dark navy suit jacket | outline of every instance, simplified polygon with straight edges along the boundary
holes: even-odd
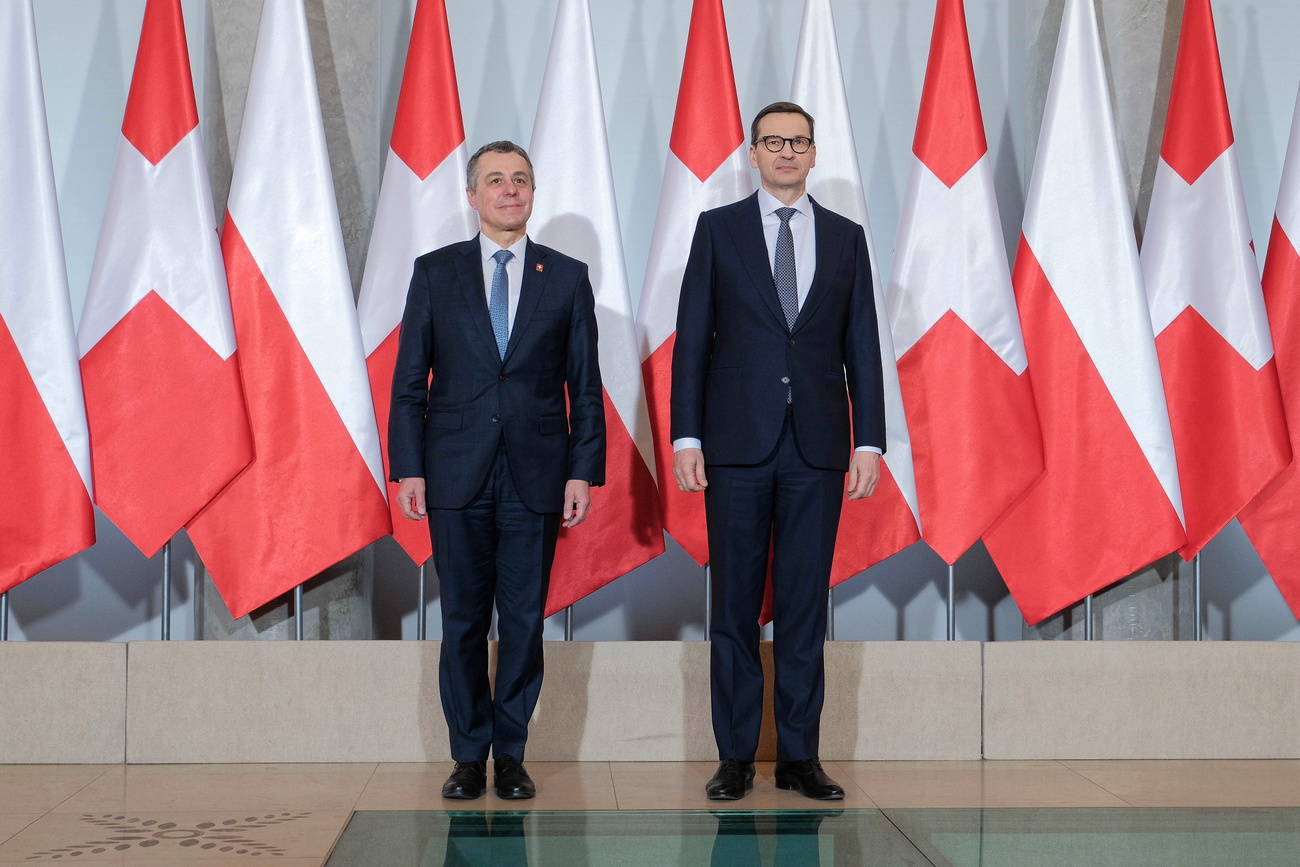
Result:
[[[504,360],[499,355],[486,300],[479,241],[477,237],[425,254],[416,260],[405,309],[393,382],[389,434],[390,471],[393,478],[425,477],[429,508],[457,509],[468,505],[479,492],[504,435],[511,473],[523,504],[535,512],[561,512],[567,479],[605,483],[605,426],[593,293],[585,263],[528,241],[518,305]]]
[[[707,464],[755,465],[772,454],[786,418],[787,388],[793,393],[795,437],[804,460],[818,468],[847,470],[852,450],[859,446],[886,447],[881,358],[867,244],[863,227],[813,202],[816,266],[811,288],[792,329],[787,326],[774,281],[756,193],[739,202],[700,214],[680,294],[672,369],[671,436],[701,438]]]

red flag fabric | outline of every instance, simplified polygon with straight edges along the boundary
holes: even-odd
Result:
[[[92,545],[95,540],[90,452],[54,179],[31,0],[0,4],[0,128],[0,190],[0,322],[0,481],[0,592],[7,591],[28,578]]]
[[[148,0],[113,178],[78,334],[98,506],[146,556],[152,556],[252,460],[252,443],[240,380],[232,320],[192,82],[180,0]]]
[[[1190,561],[1292,458],[1267,317],[1237,160],[1209,0],[1186,0],[1167,119],[1141,257],[1176,453],[1187,539],[1179,553]]]
[[[392,380],[400,333],[400,325],[414,260],[422,254],[474,235],[479,223],[465,196],[467,153],[453,57],[444,0],[419,0],[415,9],[404,72],[357,309],[380,440],[384,477],[388,479],[387,434]],[[396,500],[397,484],[386,482],[394,538],[415,563],[424,564],[432,554],[428,523],[412,521],[402,515]]]
[[[1141,273],[1092,0],[1067,0],[1034,168],[1013,280],[1044,445],[1045,470],[1041,478],[985,535],[986,546],[1026,620],[1033,624],[1183,545],[1177,468]]]
[[[1043,471],[1042,443],[1002,234],[971,56],[962,0],[939,0],[914,144],[914,159],[895,249],[894,272],[888,288],[889,313],[912,446],[923,538],[948,564],[953,564]]]
[[[1265,263],[1262,283],[1278,375],[1286,410],[1292,454],[1300,454],[1300,103],[1298,99],[1282,176],[1279,196]],[[1239,516],[1240,523],[1296,618],[1300,619],[1300,519],[1300,467],[1293,461],[1243,509]]]
[[[681,282],[699,212],[739,200],[753,191],[746,141],[740,115],[721,0],[694,0],[681,82],[645,279],[636,317],[654,452],[664,530],[700,565],[709,561],[703,495],[682,493],[673,481],[670,424],[671,363]]]
[[[593,507],[583,525],[570,530],[560,529],[545,614],[553,614],[662,553],[665,547],[653,473],[653,450],[623,250],[588,0],[560,0],[530,146],[540,191],[529,224],[530,237],[588,263],[595,295],[607,435],[606,484],[592,493]]]
[[[911,442],[895,358],[895,348],[888,321],[884,285],[879,275],[844,83],[830,0],[806,0],[792,83],[792,99],[815,117],[818,163],[809,176],[808,191],[816,201],[864,226],[870,255],[884,378],[886,429],[886,451],[882,464],[880,481],[872,497],[843,503],[830,582],[835,586],[919,540],[920,534],[917,519],[917,494]]]
[[[339,223],[302,0],[267,0],[263,10],[222,241],[256,457],[189,525],[190,536],[234,617],[241,617],[391,531],[377,431]]]

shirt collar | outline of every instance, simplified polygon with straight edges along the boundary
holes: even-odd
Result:
[[[501,249],[508,249],[513,253],[515,258],[522,262],[526,253],[527,241],[526,234],[508,248],[504,248],[480,232],[479,236],[480,250],[482,258],[485,262],[491,261],[493,255]]]
[[[760,186],[758,193],[758,201],[761,214],[765,216],[773,213],[779,208],[788,207],[765,189]],[[812,211],[810,199],[806,191],[789,207],[793,207],[805,217],[812,218]]]

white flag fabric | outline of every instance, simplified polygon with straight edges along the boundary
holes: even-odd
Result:
[[[923,539],[949,564],[954,564],[1043,471],[1042,444],[994,189],[993,170],[983,125],[962,0],[939,0],[913,149],[913,160],[899,228],[887,301],[913,455]]]
[[[806,0],[796,58],[791,99],[814,116],[817,163],[809,177],[808,192],[818,203],[864,226],[869,250],[883,364],[886,425],[886,447],[879,486],[870,498],[844,502],[831,577],[832,585],[849,578],[918,540],[916,483],[913,469],[912,452],[884,298],[884,288],[879,275],[849,112],[830,0]]]
[[[1209,0],[1186,0],[1168,112],[1141,255],[1177,459],[1187,539],[1180,552],[1189,561],[1291,460],[1289,439],[1258,268],[1249,224]]]
[[[653,473],[653,448],[627,277],[588,0],[560,0],[529,149],[539,187],[528,231],[534,240],[587,263],[595,297],[607,434],[606,485],[593,492],[593,508],[582,526],[559,533],[545,614],[562,609],[665,551]]]
[[[1177,467],[1110,100],[1093,0],[1067,0],[1051,79],[1013,279],[1044,444],[1044,475],[985,535],[986,546],[1026,620],[1033,624],[1182,546],[1184,540]]]
[[[302,0],[265,0],[222,239],[256,458],[188,527],[191,538],[234,617],[241,617],[391,531],[377,430],[338,217]]]
[[[734,202],[753,192],[746,140],[740,117],[722,2],[718,0],[694,0],[680,87],[649,256],[637,314],[637,328],[650,422],[653,432],[657,478],[664,482],[658,486],[663,527],[701,566],[709,560],[703,496],[681,492],[673,481],[670,424],[671,365],[682,280],[698,215],[706,210]]]
[[[419,0],[415,9],[404,72],[358,304],[358,314],[384,464],[384,479],[388,478],[387,441],[392,382],[404,306],[415,259],[422,254],[473,236],[479,223],[465,196],[467,155],[464,129],[444,0]],[[396,500],[397,484],[388,482],[393,537],[417,565],[427,562],[432,552],[428,523],[405,519]]]
[[[0,150],[5,159],[0,164],[0,445],[0,593],[8,590],[37,573],[92,545],[95,540],[90,451],[66,271],[31,0],[13,0],[0,5]]]
[[[179,0],[148,0],[109,196],[78,334],[98,506],[147,557],[153,555],[248,464],[253,454],[236,353],[234,329],[216,225]]]

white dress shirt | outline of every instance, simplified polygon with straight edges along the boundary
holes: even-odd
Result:
[[[492,258],[501,249],[507,249],[514,255],[506,264],[506,274],[508,278],[508,303],[507,334],[512,333],[521,289],[527,241],[527,236],[522,237],[509,248],[503,248],[480,232],[479,238],[481,250],[485,297],[490,305],[492,280],[498,263]]]

